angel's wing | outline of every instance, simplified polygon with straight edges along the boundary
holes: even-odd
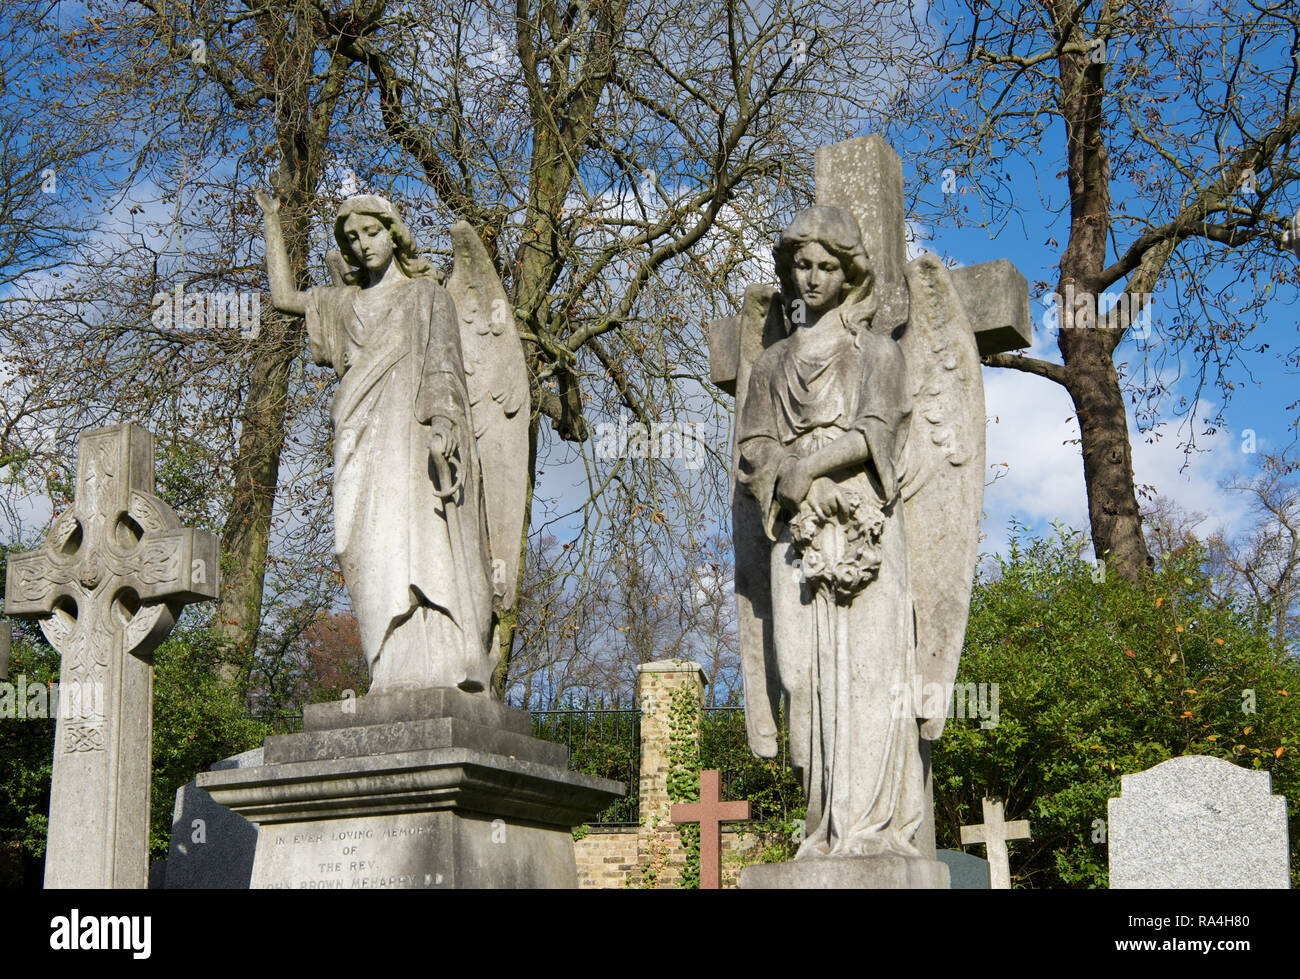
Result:
[[[963,644],[978,551],[983,495],[985,446],[984,392],[975,339],[963,304],[941,259],[927,252],[911,262],[906,270],[911,304],[910,322],[900,341],[912,381],[913,411],[902,480],[915,617],[918,659],[925,687],[919,698],[923,706],[922,737],[932,741],[942,733]],[[931,696],[938,689],[944,697]]]
[[[326,254],[325,261],[335,286],[343,286],[345,282],[345,277],[349,270],[347,262],[339,249],[333,249]]]
[[[733,436],[732,481],[735,587],[747,733],[752,750],[760,757],[774,757],[777,753],[778,711],[781,694],[773,644],[770,583],[771,545],[765,534],[763,517],[758,502],[735,481],[740,452]],[[752,285],[747,288],[740,316],[715,322],[712,329],[732,334],[718,345],[736,352],[735,372],[736,426],[742,416],[752,367],[764,348],[784,337],[785,326],[777,289],[769,285]]]
[[[454,270],[446,285],[459,316],[464,366],[481,466],[496,589],[507,610],[515,603],[527,489],[528,415],[529,384],[522,345],[515,326],[513,309],[487,252],[471,225],[461,220],[450,228],[454,253]]]

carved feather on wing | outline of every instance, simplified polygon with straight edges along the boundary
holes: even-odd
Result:
[[[515,603],[527,488],[528,414],[529,383],[523,349],[515,324],[513,309],[487,252],[471,225],[461,220],[450,228],[454,253],[454,271],[445,285],[454,302],[459,320],[464,366],[481,466],[496,589],[506,610]]]
[[[966,311],[946,268],[938,257],[928,252],[908,264],[907,278],[911,299],[911,318],[900,342],[912,380],[913,414],[905,455],[902,484],[915,615],[918,659],[925,687],[915,695],[922,708],[922,736],[932,741],[942,732],[963,643],[977,558],[983,494],[985,439],[984,397],[978,352]]]

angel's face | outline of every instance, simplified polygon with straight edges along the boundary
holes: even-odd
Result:
[[[344,223],[344,234],[355,257],[359,259],[367,270],[372,282],[376,281],[388,267],[394,255],[394,244],[391,234],[382,222],[373,216],[358,213],[349,216]]]
[[[838,304],[841,298],[846,276],[839,260],[817,242],[809,242],[799,248],[793,257],[792,274],[800,297],[809,313],[822,313]]]

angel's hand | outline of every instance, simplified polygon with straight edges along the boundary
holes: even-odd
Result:
[[[268,195],[264,189],[260,187],[255,190],[254,198],[259,206],[267,216],[278,215],[281,205],[278,195]]]
[[[455,433],[455,427],[451,420],[444,417],[433,417],[430,422],[429,445],[431,454],[439,456],[449,464],[453,462],[453,458],[457,454],[458,442]]]
[[[807,500],[811,508],[822,520],[827,521],[834,517],[839,507],[839,499],[835,483],[831,479],[819,478],[813,480],[807,495]]]
[[[780,467],[775,488],[775,493],[779,501],[791,511],[796,511],[807,495],[813,480],[812,475],[803,459],[790,458]]]

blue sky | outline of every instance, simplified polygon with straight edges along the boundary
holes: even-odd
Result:
[[[1195,397],[1191,355],[1182,354],[1176,379],[1155,424],[1140,432],[1130,404],[1129,423],[1136,482],[1206,518],[1196,529],[1203,536],[1220,529],[1231,535],[1245,531],[1252,520],[1242,493],[1224,487],[1228,480],[1250,477],[1259,454],[1290,445],[1294,415],[1286,407],[1297,395],[1296,376],[1286,368],[1284,355],[1295,347],[1297,286],[1293,269],[1291,283],[1282,283],[1267,306],[1267,321],[1254,339],[1270,342],[1272,350],[1245,358],[1254,379],[1241,369],[1232,375],[1236,389],[1222,425],[1214,426],[1218,391],[1208,385],[1192,413],[1178,413],[1178,401]],[[1057,522],[1086,532],[1089,526],[1078,427],[1066,389],[1043,378],[1013,369],[983,368],[986,393],[988,479],[981,551],[1004,553],[1012,520],[1044,534]],[[979,212],[973,203],[962,228],[912,225],[920,240],[914,244],[963,265],[1003,258],[1013,261],[1030,283],[1034,338],[1029,356],[1060,363],[1043,290],[1034,290],[1035,280],[1055,281],[1060,251],[1043,245],[1049,237],[1064,244],[1068,236],[1068,212],[1058,215],[1040,206],[1036,194],[1032,196],[1019,217],[993,232],[968,221]],[[557,460],[567,453],[558,451],[539,480],[538,500],[558,499],[557,510],[578,504],[582,498],[581,467]],[[1060,168],[1050,156],[1054,144],[1044,139],[1045,155],[1033,164],[1020,159],[1006,161],[1008,181],[1031,184]],[[1170,286],[1158,287],[1150,328],[1153,344],[1159,344]],[[1116,359],[1138,370],[1141,352],[1132,340],[1124,342]],[[905,147],[898,145],[906,183],[915,184],[916,168]],[[576,516],[556,523],[552,532],[576,532],[581,523]],[[1254,431],[1256,454],[1243,451],[1243,430]],[[1196,450],[1185,453],[1188,433],[1196,433]],[[970,188],[958,177],[957,192]],[[1126,191],[1116,182],[1116,198]]]
[[[1186,508],[1211,515],[1202,531],[1221,526],[1231,532],[1245,528],[1248,518],[1240,495],[1219,485],[1231,476],[1249,474],[1256,458],[1242,451],[1242,430],[1253,429],[1261,453],[1290,444],[1293,413],[1286,407],[1296,396],[1296,381],[1279,357],[1295,347],[1297,281],[1293,270],[1289,280],[1280,284],[1268,307],[1260,338],[1274,344],[1270,352],[1249,357],[1253,380],[1238,370],[1235,395],[1226,412],[1226,424],[1212,434],[1205,434],[1217,404],[1204,402],[1190,418],[1173,413],[1172,399],[1155,430],[1140,434],[1130,414],[1137,484],[1148,484]],[[1081,529],[1088,525],[1081,464],[1072,406],[1062,387],[1018,371],[984,369],[988,417],[988,463],[1006,463],[986,493],[985,550],[1002,550],[1011,518],[1043,531],[1057,520]],[[1016,218],[991,232],[968,221],[980,212],[972,205],[965,227],[924,227],[924,246],[965,265],[998,257],[1011,259],[1030,281],[1054,278],[1059,251],[1043,244],[1050,238],[1062,243],[1066,237],[1066,217],[1043,209],[1037,194],[1029,194]],[[999,165],[1013,185],[1047,182],[1060,203],[1064,183],[1049,178],[1060,168],[1060,134],[1049,131],[1042,144],[1043,156],[1031,162],[1018,157]],[[539,483],[539,497],[576,498],[581,469],[550,458]],[[1041,293],[1030,296],[1036,327],[1032,355],[1059,361],[1053,338],[1045,330]],[[906,145],[897,145],[907,183],[916,186],[916,168]],[[1181,450],[1191,424],[1196,428],[1200,450],[1188,456]],[[1185,379],[1174,384],[1175,393],[1191,397],[1191,383]],[[1159,294],[1153,327],[1159,335],[1163,308]],[[957,193],[968,189],[968,183],[958,174]],[[1184,361],[1182,373],[1186,379],[1191,365]]]
[[[1225,481],[1250,478],[1261,453],[1282,450],[1293,443],[1298,391],[1295,363],[1300,261],[1285,253],[1279,263],[1282,271],[1249,336],[1251,346],[1270,345],[1264,353],[1248,352],[1227,370],[1234,389],[1225,407],[1222,393],[1211,383],[1196,392],[1197,360],[1189,350],[1163,365],[1145,363],[1171,386],[1153,422],[1140,431],[1126,387],[1136,483],[1206,518],[1197,532],[1242,532],[1252,522],[1241,493],[1223,487]],[[1056,520],[1086,531],[1088,524],[1077,424],[1070,399],[1062,387],[1025,372],[985,368],[989,463],[1007,462],[1005,474],[986,490],[985,550],[1002,550],[1012,516],[1041,532]],[[1014,142],[1013,155],[984,165],[1003,174],[999,189],[1015,204],[1013,214],[991,231],[979,226],[982,212],[970,181],[957,173],[957,198],[965,207],[965,227],[929,227],[925,247],[964,264],[1008,257],[1029,280],[1035,328],[1031,357],[1061,362],[1038,280],[1056,283],[1061,252],[1070,232],[1062,124],[1057,121],[1037,143]],[[1190,95],[1189,82],[1160,61],[1148,63],[1151,88],[1142,87],[1135,107],[1194,140],[1197,167],[1209,167],[1218,153],[1230,152],[1240,136],[1228,125],[1217,147]],[[1247,127],[1259,131],[1282,105],[1271,101],[1294,71],[1287,37],[1255,37],[1242,70],[1243,90],[1234,102]],[[1151,209],[1141,191],[1123,181],[1118,156],[1125,148],[1134,149],[1149,178],[1156,150],[1140,142],[1126,144],[1127,124],[1119,113],[1111,112],[1106,139],[1113,155],[1112,209],[1160,224],[1174,214]],[[1230,271],[1250,260],[1247,254],[1216,248],[1213,259],[1194,270],[1209,292],[1230,305],[1248,299],[1267,272],[1259,273],[1253,285]],[[1156,289],[1149,349],[1159,350],[1178,314],[1178,269],[1172,260]],[[1215,33],[1199,4],[1178,4],[1168,10],[1169,42],[1187,48]],[[1110,46],[1109,86],[1118,95],[1138,53],[1131,40]],[[1232,58],[1209,51],[1202,65],[1208,82],[1204,100],[1211,106],[1227,97],[1213,78],[1233,70]],[[1114,359],[1140,379],[1144,356],[1137,343],[1127,339]],[[1269,200],[1269,211],[1286,216],[1300,204],[1300,189],[1292,188],[1280,199]],[[906,182],[918,179],[905,145],[899,147]],[[919,190],[921,197],[933,202],[941,189],[937,180]],[[1117,225],[1117,246],[1127,248],[1135,233]],[[1193,434],[1197,451],[1182,451]],[[1186,255],[1196,246],[1185,242],[1179,251]]]
[[[1287,368],[1282,356],[1296,346],[1296,280],[1276,290],[1257,338],[1272,345],[1271,351],[1246,357],[1253,379],[1240,369],[1231,374],[1236,388],[1224,414],[1226,425],[1211,424],[1219,408],[1218,392],[1208,386],[1194,412],[1179,414],[1177,400],[1195,397],[1191,356],[1185,352],[1180,359],[1182,380],[1175,381],[1156,425],[1141,433],[1129,404],[1129,429],[1137,485],[1153,485],[1156,493],[1208,518],[1197,530],[1206,534],[1220,528],[1231,534],[1245,530],[1250,520],[1242,494],[1220,485],[1237,477],[1250,477],[1259,453],[1279,450],[1292,443],[1295,414],[1286,408],[1300,393],[1295,372]],[[1069,396],[1060,385],[1025,372],[984,367],[987,408],[988,464],[1007,463],[1004,473],[986,491],[985,550],[1002,551],[1011,517],[1042,532],[1056,520],[1085,531],[1088,525],[1077,421]],[[1014,222],[991,237],[980,228],[934,229],[925,247],[967,265],[997,257],[1011,259],[1031,283],[1031,313],[1035,317],[1034,342],[1027,354],[1057,363],[1061,360],[1042,295],[1032,295],[1034,280],[1055,280],[1057,255],[1039,243],[1048,236],[1066,241],[1067,219],[1040,211],[1027,214],[1026,224],[1040,229],[1039,241],[1031,241]],[[1151,330],[1158,340],[1168,308],[1158,288]],[[1136,371],[1141,353],[1132,341],[1125,342],[1116,361],[1128,360]],[[1027,165],[1012,161],[1011,179],[1033,179]],[[1245,452],[1244,430],[1254,431],[1256,454]],[[1197,450],[1186,454],[1183,448],[1191,431],[1196,433]]]
[[[1280,264],[1283,271],[1250,334],[1251,345],[1270,344],[1268,352],[1246,354],[1226,372],[1235,389],[1226,407],[1212,382],[1198,392],[1194,381],[1198,364],[1190,350],[1157,364],[1128,339],[1114,358],[1133,376],[1125,388],[1136,485],[1205,517],[1196,530],[1204,536],[1221,529],[1230,536],[1245,531],[1253,521],[1243,494],[1225,487],[1226,482],[1250,478],[1262,453],[1283,449],[1293,442],[1296,411],[1288,406],[1300,395],[1294,370],[1286,365],[1296,352],[1296,299],[1300,292],[1299,262],[1285,254]],[[1057,522],[1087,532],[1088,519],[1078,427],[1070,398],[1061,386],[1025,372],[985,368],[989,479],[985,497],[984,552],[1003,552],[1012,520],[1044,534]],[[1029,281],[1035,330],[1030,356],[1060,363],[1040,281],[1054,282],[1070,224],[1064,170],[1064,140],[1060,122],[1048,127],[1037,144],[1014,143],[1015,156],[980,164],[1001,175],[1000,191],[1014,202],[1014,210],[989,228],[981,224],[986,214],[965,174],[957,172],[957,198],[965,207],[961,226],[915,226],[922,246],[962,265],[1010,258]],[[1140,90],[1139,107],[1155,109],[1176,132],[1194,134],[1203,163],[1214,155],[1182,77],[1155,62],[1152,87]],[[1155,291],[1149,353],[1173,350],[1163,340],[1179,311],[1175,261]],[[1168,10],[1170,42],[1194,47],[1209,23],[1200,4],[1177,4]],[[1243,253],[1217,249],[1202,281],[1231,302],[1246,291],[1228,269],[1247,260]],[[1142,370],[1153,370],[1169,385],[1169,394],[1140,428],[1129,396],[1135,386],[1141,394]],[[1275,45],[1252,52],[1254,76],[1283,87],[1292,65],[1288,53]],[[932,206],[941,193],[939,177],[919,188],[918,167],[904,136],[894,140],[909,190]],[[1173,215],[1150,213],[1140,192],[1115,175],[1110,186],[1115,209],[1159,223]],[[539,497],[571,498],[571,469],[553,462],[539,482]],[[1113,86],[1133,68],[1137,52],[1120,43],[1111,45]],[[1291,189],[1287,198],[1271,202],[1270,210],[1290,215],[1300,203],[1300,188]],[[1126,144],[1116,118],[1108,132],[1109,146],[1117,155]],[[1203,66],[1209,78],[1232,67],[1211,52]],[[1270,112],[1269,90],[1257,86],[1246,93]],[[1117,226],[1118,248],[1127,247],[1134,232]],[[953,98],[960,112],[972,111],[959,94]],[[917,145],[928,145],[932,134],[916,133]],[[1210,81],[1207,99],[1212,105],[1219,93]],[[1137,152],[1154,157],[1156,151],[1137,143]],[[1254,453],[1248,452],[1246,434],[1252,434]],[[1184,451],[1194,436],[1195,450]]]

